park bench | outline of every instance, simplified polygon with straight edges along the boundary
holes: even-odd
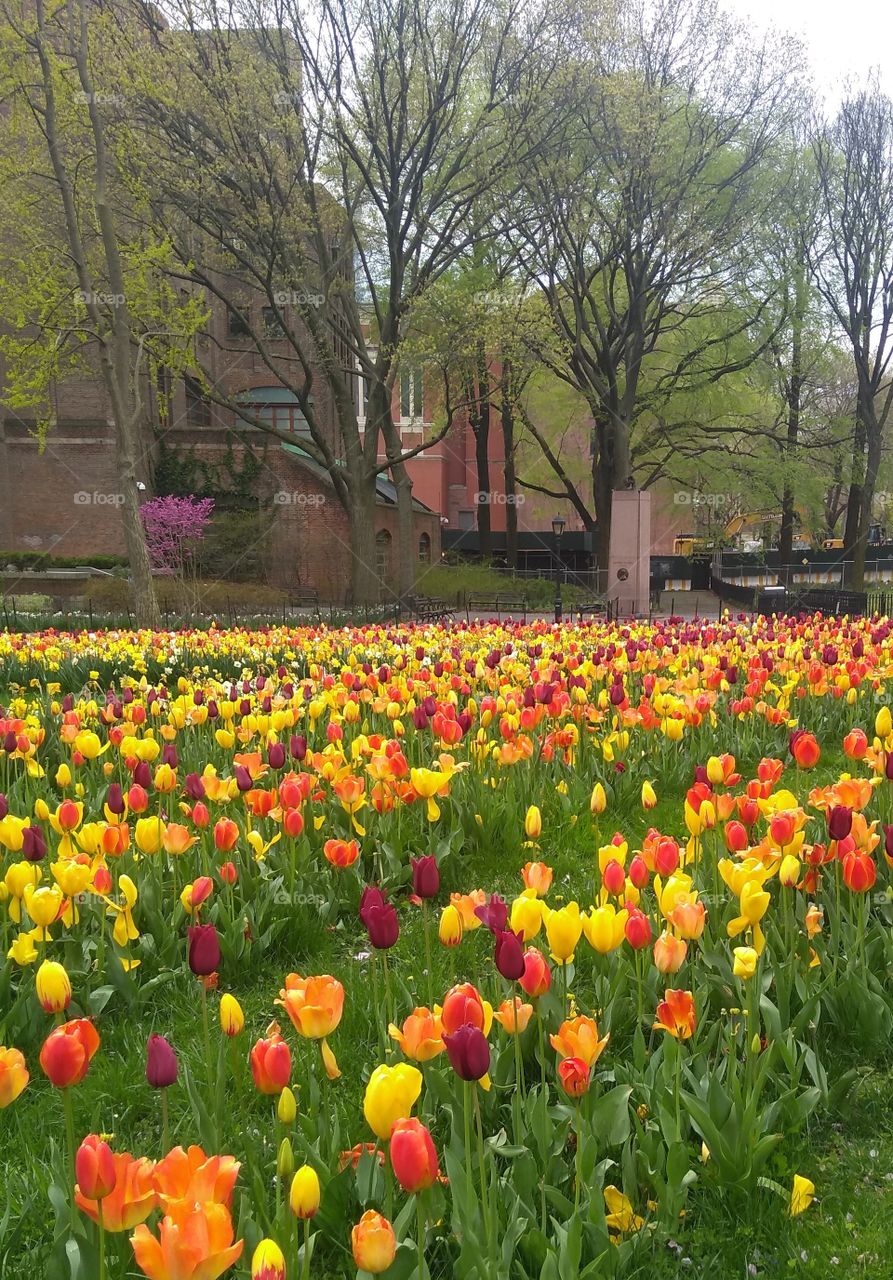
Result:
[[[571,612],[577,615],[578,621],[582,622],[586,618],[592,619],[602,617],[607,619],[609,613],[608,604],[605,598],[599,597],[583,602],[581,601]]]
[[[498,619],[503,614],[520,614],[525,622],[528,609],[528,600],[526,595],[505,593],[470,593],[465,596],[466,620],[470,621],[472,616],[495,615]]]
[[[422,595],[412,594],[405,597],[401,603],[401,611],[411,618],[423,622],[439,622],[453,618],[454,608],[445,600]]]
[[[289,604],[292,608],[310,611],[316,615],[317,620],[321,620],[319,592],[314,588],[300,585],[291,589],[289,593]]]

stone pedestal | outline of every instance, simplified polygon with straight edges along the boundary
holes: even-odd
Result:
[[[648,614],[651,543],[651,497],[649,492],[621,490],[613,492],[609,551],[607,596],[616,606],[616,612],[621,616],[644,616]]]

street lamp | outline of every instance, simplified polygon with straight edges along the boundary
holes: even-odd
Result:
[[[565,526],[565,519],[559,515],[552,518],[552,530],[555,541],[555,592],[554,613],[555,623],[561,623],[563,610],[561,594],[561,539]]]

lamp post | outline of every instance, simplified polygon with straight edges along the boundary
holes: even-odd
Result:
[[[552,518],[552,529],[555,540],[555,590],[554,617],[556,623],[561,623],[563,612],[561,593],[561,539],[565,526],[565,519],[559,515]]]

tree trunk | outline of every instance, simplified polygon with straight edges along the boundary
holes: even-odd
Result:
[[[871,515],[882,452],[882,445],[880,432],[873,423],[868,432],[868,444],[864,480],[862,485],[858,535],[854,548],[851,578],[851,585],[854,590],[863,591],[865,587],[865,570],[869,535],[872,517]]]
[[[501,422],[504,457],[504,486],[506,501],[506,563],[511,568],[517,568],[518,558],[518,499],[514,452],[514,417],[512,405],[511,374],[511,366],[507,361],[503,368],[503,379],[504,389],[501,407]]]
[[[846,558],[846,584],[854,589],[861,589],[856,585],[864,575],[864,547],[861,554],[862,569],[860,574],[856,564],[860,534],[863,480],[865,471],[865,431],[863,422],[857,417],[854,439],[851,477],[846,511],[844,537],[844,554]]]
[[[593,428],[593,448],[592,471],[593,497],[596,520],[594,544],[594,552],[598,593],[605,593],[608,589],[608,574],[611,518],[614,487],[612,477],[610,458],[605,457],[603,433],[597,421]]]
[[[373,604],[382,599],[388,600],[391,595],[390,586],[380,578],[377,562],[377,551],[375,521],[375,477],[365,477],[360,484],[352,485],[348,510],[351,554],[351,593],[353,605]]]
[[[781,523],[779,537],[779,563],[784,587],[790,588],[792,577],[793,541],[795,513],[794,490],[789,478],[791,461],[798,442],[802,395],[802,313],[798,305],[794,318],[791,349],[791,369],[787,395],[788,407],[786,440],[783,455],[784,473],[785,477],[782,500]]]

